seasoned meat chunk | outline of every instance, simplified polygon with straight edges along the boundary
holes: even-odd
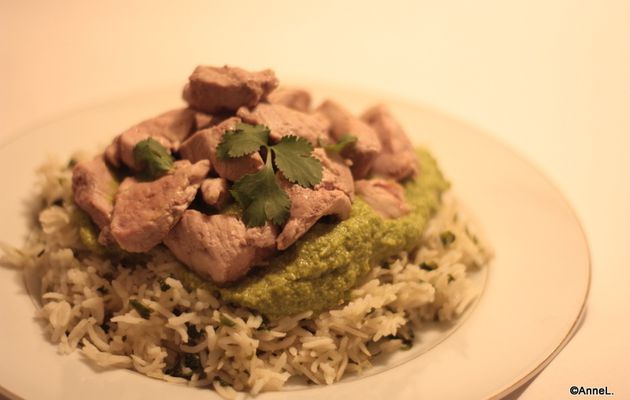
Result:
[[[246,274],[252,266],[261,261],[273,252],[275,245],[276,232],[274,227],[270,225],[254,228],[247,228],[243,222],[235,216],[223,214],[206,215],[194,210],[187,210],[179,222],[165,238],[164,243],[180,261],[202,276],[209,276],[214,282],[221,283],[230,282],[240,278]]]
[[[211,127],[197,132],[182,144],[180,151],[180,155],[185,159],[195,162],[202,160],[210,160],[211,166],[217,173],[221,177],[234,182],[244,175],[258,171],[264,164],[259,154],[255,153],[245,156],[233,159],[219,160],[217,156],[216,149],[226,131],[234,128],[237,123],[241,122],[239,118],[234,117],[226,120],[217,125]]]
[[[357,137],[357,141],[348,154],[353,163],[351,169],[355,179],[361,179],[367,176],[374,161],[381,149],[381,145],[376,132],[368,125],[336,103],[329,100],[327,100],[318,107],[317,111],[327,117],[331,124],[331,136],[338,141],[344,134],[351,134]]]
[[[87,213],[98,227],[102,228],[110,224],[113,208],[113,200],[118,187],[118,183],[106,164],[102,154],[90,160],[80,162],[73,168],[72,175],[72,185],[74,200],[78,207]]]
[[[303,89],[291,88],[279,88],[272,92],[268,97],[268,101],[273,104],[280,104],[298,111],[305,112],[305,113],[309,111],[311,103],[311,96],[309,92]]]
[[[116,196],[110,229],[111,235],[122,249],[132,252],[145,252],[159,244],[171,229],[178,221],[185,210],[193,200],[201,183],[208,173],[209,167],[208,161],[203,160],[193,164],[186,160],[175,162],[173,171],[153,181],[141,182],[132,177],[126,178],[122,183]]]
[[[391,114],[385,105],[377,105],[364,112],[361,118],[373,128],[377,133],[382,146],[382,150],[375,159],[372,168],[372,172],[377,175],[393,179],[399,181],[413,176],[417,174],[419,167],[413,146],[411,142],[401,127]]]
[[[216,123],[217,118],[215,116],[201,112],[195,112],[194,118],[195,120],[195,131],[205,129]]]
[[[225,207],[231,199],[227,180],[223,178],[210,178],[204,180],[201,185],[201,191],[204,202],[209,205],[219,210]]]
[[[237,114],[245,122],[252,124],[259,124],[266,125],[270,130],[270,137],[272,141],[277,142],[284,136],[291,135],[299,136],[305,138],[314,146],[318,146],[318,139],[327,140],[329,124],[322,116],[314,114],[307,114],[303,112],[295,110],[280,104],[259,103],[254,109],[249,109],[244,107],[239,109]]]
[[[239,68],[225,66],[220,68],[208,66],[198,66],[189,78],[189,83],[184,89],[183,97],[192,108],[211,114],[221,111],[234,111],[242,106],[253,107],[262,100],[266,99],[267,95],[278,86],[278,82],[273,71],[268,69],[258,72],[249,72]]]
[[[384,218],[397,218],[409,213],[411,209],[405,198],[404,188],[395,181],[391,180],[377,179],[372,179],[368,180],[359,180],[355,182],[356,193],[379,214]]]
[[[292,184],[281,177],[279,178],[281,187],[285,190],[291,201],[290,216],[277,239],[277,246],[280,251],[286,249],[311,228],[320,218],[326,215],[335,215],[341,219],[348,219],[351,209],[351,200],[354,195],[354,185],[350,170],[340,159],[328,157],[323,149],[319,148],[314,150],[313,155],[322,161],[323,171],[322,181],[312,188],[305,188],[296,184]]]
[[[188,109],[182,108],[169,111],[158,116],[144,121],[128,129],[116,137],[112,143],[108,147],[105,152],[107,160],[111,164],[118,167],[121,161],[133,170],[138,170],[133,153],[134,147],[141,141],[150,137],[159,142],[162,146],[171,151],[176,151],[180,145],[190,134],[195,128],[195,111]]]

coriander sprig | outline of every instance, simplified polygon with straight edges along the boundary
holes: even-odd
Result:
[[[312,155],[313,147],[307,140],[293,135],[285,136],[276,144],[269,145],[269,128],[262,125],[252,125],[244,123],[238,123],[233,130],[226,131],[217,147],[217,155],[219,159],[237,158],[256,152],[261,148],[265,148],[265,163],[262,169],[252,174],[248,174],[236,181],[230,189],[230,193],[244,210],[243,219],[247,226],[262,226],[268,220],[279,226],[287,220],[291,205],[291,200],[278,184],[275,176],[274,165],[284,176],[288,181],[304,187],[311,187],[321,182],[323,169],[320,161]]]
[[[149,180],[154,180],[164,175],[174,168],[174,160],[169,151],[165,148],[157,141],[150,137],[149,138],[142,140],[135,145],[133,151],[134,160],[140,169],[142,177]]]

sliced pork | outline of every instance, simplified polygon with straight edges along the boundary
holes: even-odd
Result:
[[[381,149],[381,145],[376,132],[367,124],[333,101],[327,100],[318,107],[317,111],[329,119],[331,126],[331,137],[337,141],[341,139],[344,135],[349,134],[356,136],[358,140],[348,152],[348,156],[352,161],[352,172],[355,179],[361,179],[367,176],[374,161]]]
[[[311,104],[311,96],[309,92],[303,89],[291,88],[279,88],[272,92],[268,97],[268,101],[273,104],[280,104],[298,111],[305,112],[305,113],[309,111]]]
[[[132,177],[128,177],[122,182],[116,196],[110,229],[110,234],[122,249],[132,252],[146,252],[161,242],[166,235],[177,222],[194,198],[199,187],[209,170],[209,164],[206,159],[193,164],[186,160],[175,162],[173,171],[153,181],[139,181]]]
[[[307,114],[303,112],[295,110],[281,104],[260,103],[255,108],[251,109],[243,107],[238,110],[237,115],[245,122],[252,124],[261,124],[267,126],[270,130],[270,137],[272,141],[277,142],[284,136],[291,135],[302,137],[308,140],[313,146],[317,146],[320,139],[326,141],[328,138],[329,123],[322,116],[314,114]]]
[[[372,168],[372,172],[377,175],[393,179],[399,181],[417,175],[419,167],[413,145],[402,128],[394,118],[385,105],[377,105],[365,111],[361,118],[373,128],[377,133],[382,146],[382,150],[375,159]]]
[[[242,106],[253,107],[262,100],[266,99],[267,95],[278,86],[278,82],[273,71],[268,69],[258,72],[249,72],[240,68],[224,66],[220,68],[208,66],[198,66],[189,78],[189,82],[184,90],[183,97],[192,108],[211,114],[222,111],[234,111]]]
[[[304,234],[322,217],[328,215],[334,215],[343,220],[349,217],[351,209],[351,200],[354,195],[354,185],[350,171],[340,158],[328,157],[323,149],[319,148],[314,150],[313,155],[322,161],[323,171],[322,181],[312,188],[305,188],[296,184],[292,184],[280,177],[280,184],[291,200],[290,216],[277,239],[277,246],[280,251],[286,249]]]
[[[201,191],[204,202],[214,208],[220,210],[224,208],[228,204],[231,199],[227,180],[223,178],[208,178],[203,181],[201,185]]]
[[[274,227],[268,224],[262,227],[248,228],[237,216],[221,214],[206,215],[194,210],[187,210],[179,222],[170,232],[164,240],[166,245],[180,261],[201,275],[210,277],[214,282],[223,283],[234,281],[245,275],[251,267],[271,254],[275,247],[276,232]]]
[[[233,129],[241,120],[235,117],[226,120],[217,125],[211,127],[197,132],[182,144],[180,151],[180,155],[185,159],[195,162],[202,160],[210,160],[211,168],[215,170],[218,175],[223,178],[234,182],[244,175],[258,171],[264,164],[260,155],[256,153],[241,157],[232,159],[219,160],[216,153],[216,149],[226,131]]]
[[[380,215],[384,218],[397,218],[407,214],[411,209],[405,198],[404,188],[395,181],[391,180],[377,179],[372,179],[368,180],[359,180],[355,182],[356,193]]]
[[[116,137],[110,146],[105,150],[107,161],[114,166],[120,166],[120,160],[134,171],[138,170],[133,153],[135,146],[141,141],[150,137],[158,142],[164,147],[170,151],[176,151],[180,145],[190,134],[195,128],[195,111],[186,108],[182,108],[169,111],[158,116],[144,121],[128,129]]]
[[[113,208],[113,201],[119,184],[106,164],[102,154],[90,160],[80,162],[73,168],[72,175],[72,186],[74,201],[81,209],[87,213],[98,227],[102,228],[110,224]]]

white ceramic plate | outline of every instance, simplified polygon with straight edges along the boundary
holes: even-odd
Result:
[[[576,327],[587,296],[590,280],[590,264],[587,243],[576,217],[558,190],[539,172],[514,152],[477,130],[450,117],[422,107],[392,101],[388,103],[415,142],[429,147],[452,182],[455,193],[474,213],[496,252],[483,295],[458,328],[427,333],[427,340],[410,355],[398,355],[375,373],[325,387],[264,394],[260,399],[384,399],[484,399],[500,397],[515,389],[547,364],[568,341]],[[169,398],[212,399],[216,395],[208,391],[169,384],[123,370],[95,370],[76,355],[62,356],[45,337],[40,326],[33,318],[35,309],[18,271],[0,268],[0,394],[31,399],[106,399]],[[142,94],[81,111],[47,124],[15,138],[0,148],[0,175],[4,190],[0,215],[0,241],[19,245],[26,232],[25,201],[31,193],[35,169],[49,154],[63,158],[80,149],[95,150],[131,124],[179,105],[179,89]],[[316,90],[340,101],[356,111],[383,99],[377,96],[320,86]]]

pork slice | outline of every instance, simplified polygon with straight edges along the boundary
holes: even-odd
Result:
[[[122,249],[132,252],[146,252],[161,242],[171,229],[175,225],[194,198],[201,183],[208,173],[209,167],[208,161],[203,160],[193,164],[186,160],[175,162],[173,171],[153,181],[139,181],[131,177],[126,178],[122,183],[116,196],[110,228],[111,235]]]
[[[343,191],[352,201],[355,192],[354,181],[350,169],[339,155],[332,153],[327,153],[323,148],[317,148],[313,150],[313,156],[318,159],[319,159],[322,165],[322,179],[320,183],[314,187],[317,189],[322,189],[331,190],[335,189]]]
[[[322,148],[314,149],[313,155],[321,161],[323,168],[322,181],[312,188],[305,188],[296,184],[292,184],[283,178],[279,177],[280,186],[285,190],[291,201],[290,215],[282,231],[277,239],[277,246],[280,251],[286,249],[304,234],[322,217],[328,215],[335,215],[342,220],[348,218],[350,214],[354,192],[354,184],[350,170],[340,158],[330,158]]]
[[[165,244],[179,260],[200,275],[210,277],[214,282],[221,283],[232,282],[244,276],[252,266],[260,262],[274,251],[276,234],[275,228],[268,224],[262,227],[248,228],[237,216],[224,214],[206,215],[194,210],[186,210],[180,221],[169,233],[164,240]]]
[[[233,129],[241,120],[238,118],[234,117],[226,120],[215,126],[197,132],[183,143],[180,149],[180,155],[185,159],[195,162],[202,160],[209,160],[212,167],[220,177],[232,181],[240,179],[243,175],[253,173],[262,168],[264,164],[260,155],[256,153],[241,157],[232,159],[218,160],[216,149],[226,131]]]
[[[367,203],[380,215],[384,218],[397,218],[409,213],[411,209],[405,198],[404,188],[400,184],[393,180],[377,179],[370,179],[368,180],[356,180],[355,185],[357,194]]]
[[[348,152],[348,156],[351,160],[353,164],[351,168],[355,179],[361,179],[367,176],[377,155],[381,150],[381,145],[376,132],[367,124],[333,101],[327,100],[318,107],[316,111],[327,117],[331,125],[331,137],[337,141],[341,139],[344,135],[349,134],[356,136],[358,140]]]
[[[72,174],[72,185],[74,201],[78,207],[87,213],[98,227],[101,228],[108,226],[111,220],[113,208],[113,201],[119,184],[106,164],[103,155],[99,155],[90,160],[82,161],[77,164],[73,169]]]
[[[183,98],[193,108],[211,114],[221,111],[235,111],[242,106],[253,107],[262,100],[266,99],[267,95],[278,86],[278,81],[273,71],[268,69],[257,72],[250,72],[239,68],[225,66],[220,68],[208,66],[198,66],[189,78],[189,82],[184,89]]]
[[[182,108],[169,111],[135,125],[117,136],[105,152],[107,160],[114,166],[120,166],[120,161],[136,172],[139,168],[135,161],[133,151],[138,142],[146,139],[151,138],[157,141],[169,151],[176,151],[195,128],[195,111],[186,108]]]
[[[212,115],[201,112],[195,112],[194,116],[195,124],[195,131],[197,131],[208,128],[209,127],[215,123],[216,117]]]
[[[255,108],[251,109],[243,107],[238,110],[237,114],[245,122],[252,124],[261,124],[267,126],[270,130],[270,137],[273,142],[277,142],[284,136],[293,135],[305,138],[314,146],[318,145],[319,139],[324,140],[328,140],[328,132],[329,124],[322,116],[314,114],[309,114],[295,110],[281,104],[260,103]]]
[[[219,210],[223,209],[228,204],[231,199],[227,180],[223,178],[208,178],[203,181],[201,185],[201,191],[204,202],[209,205]]]
[[[377,132],[382,148],[382,152],[378,154],[372,166],[372,170],[373,174],[400,181],[414,176],[418,173],[419,167],[416,155],[412,144],[405,132],[389,111],[385,105],[377,105],[363,112],[361,118],[373,128]]]
[[[268,97],[268,101],[273,104],[280,104],[295,110],[307,113],[309,111],[311,103],[311,94],[306,90],[294,88],[280,88],[273,91]]]

